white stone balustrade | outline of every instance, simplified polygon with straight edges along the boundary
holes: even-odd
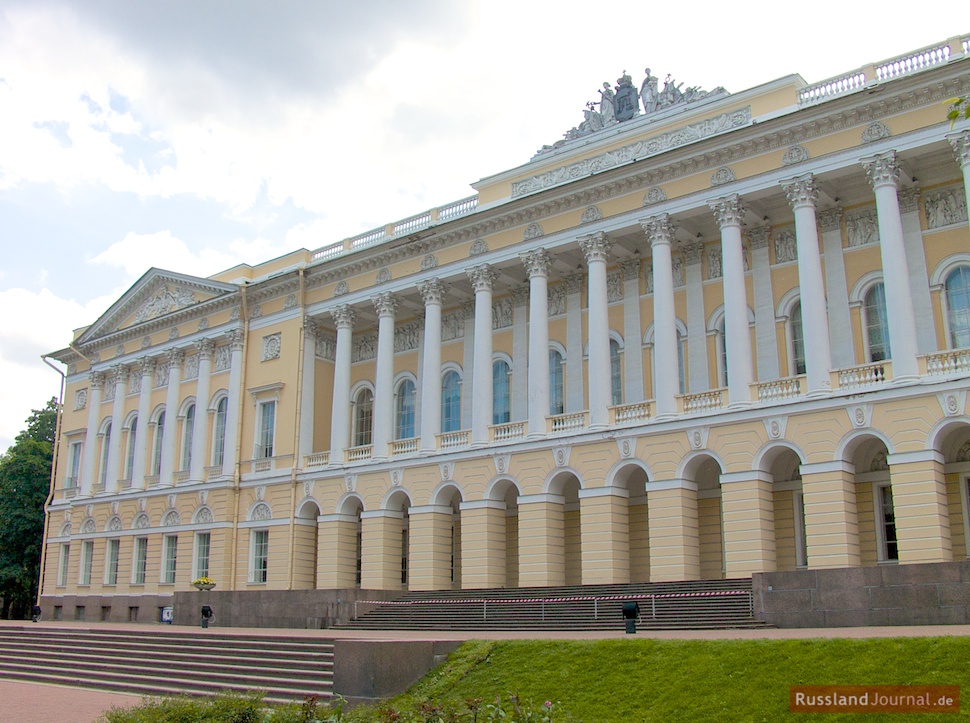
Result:
[[[870,387],[883,384],[892,377],[887,372],[887,362],[880,362],[837,370],[839,389],[846,390]]]
[[[757,383],[757,398],[759,402],[764,403],[793,400],[801,396],[804,392],[803,388],[804,376],[794,377]]]
[[[691,414],[720,409],[723,407],[723,389],[718,389],[698,393],[685,395],[682,397],[683,403],[683,410],[685,414]]]
[[[621,405],[611,407],[612,419],[612,424],[625,424],[643,422],[648,421],[651,417],[651,403],[648,401]]]
[[[490,426],[491,438],[494,442],[523,438],[526,436],[526,422],[520,421]]]
[[[970,348],[960,350],[954,350],[926,355],[925,359],[926,365],[926,374],[934,376],[957,374],[964,374],[970,371]]]

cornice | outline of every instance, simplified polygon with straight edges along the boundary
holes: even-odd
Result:
[[[904,111],[941,103],[946,99],[970,91],[970,76],[950,64],[871,87],[864,93],[853,93],[792,111],[765,121],[757,122],[652,156],[630,162],[561,186],[553,186],[451,222],[431,231],[433,235],[421,238],[406,238],[363,249],[349,256],[308,267],[305,272],[306,288],[314,288],[342,280],[386,266],[595,204],[752,157],[765,154],[847,129],[862,126]],[[934,81],[930,76],[949,75]]]

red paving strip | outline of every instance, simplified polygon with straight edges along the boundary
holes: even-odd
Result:
[[[0,679],[0,723],[94,723],[102,713],[112,707],[124,707],[139,703],[140,696],[53,685],[25,683]],[[377,631],[223,628],[212,627],[205,631],[196,627],[154,625],[152,632],[170,630],[173,634],[193,631],[202,636],[208,633],[248,637],[281,635],[303,637],[385,640],[548,639],[603,639],[627,637],[621,629],[614,632],[524,631]],[[964,636],[970,635],[970,625],[928,626],[846,628],[762,629],[667,631],[639,631],[636,638],[709,640],[728,639],[787,639]],[[67,628],[104,631],[117,630],[145,630],[145,625],[104,623],[42,622],[35,625],[39,628]],[[0,626],[33,627],[29,622],[0,620]]]

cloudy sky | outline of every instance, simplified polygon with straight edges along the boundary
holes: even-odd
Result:
[[[316,248],[471,194],[470,182],[521,164],[582,120],[582,107],[626,69],[639,85],[644,66],[690,85],[739,91],[795,72],[811,83],[970,30],[953,24],[957,12],[916,12],[900,4],[745,2],[650,3],[507,0],[161,0],[0,0],[0,452],[8,447],[31,411],[59,392],[59,376],[40,361],[40,354],[66,347],[73,328],[90,324],[150,266],[206,276],[240,262],[257,263],[297,248]]]

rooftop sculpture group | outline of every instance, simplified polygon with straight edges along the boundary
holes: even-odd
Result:
[[[651,74],[651,68],[645,68],[646,75],[638,92],[630,76],[624,71],[614,88],[607,82],[603,82],[603,89],[599,90],[600,100],[587,102],[584,112],[584,122],[564,133],[564,139],[551,145],[544,145],[536,155],[555,150],[567,142],[632,119],[641,114],[650,115],[673,106],[689,103],[715,95],[726,95],[727,91],[721,85],[710,91],[701,90],[697,85],[681,90],[684,82],[676,83],[670,74],[666,76],[662,90],[658,88],[659,78]]]

